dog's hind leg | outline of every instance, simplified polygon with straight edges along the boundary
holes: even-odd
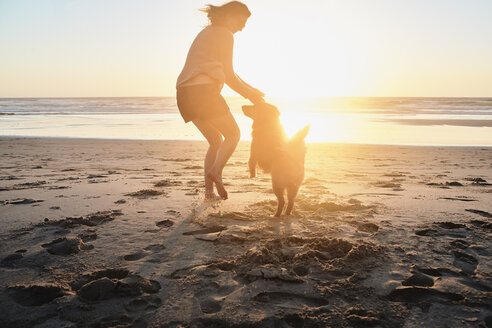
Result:
[[[294,205],[294,202],[298,192],[300,186],[298,185],[294,186],[288,186],[287,189],[287,193],[288,203],[285,215],[290,215]]]
[[[250,178],[252,178],[256,177],[256,168],[257,164],[256,159],[252,156],[250,156],[248,163],[249,168]]]
[[[284,188],[282,187],[277,186],[273,184],[272,183],[272,188],[274,193],[276,196],[278,201],[278,205],[277,210],[275,214],[275,217],[280,217],[285,204],[284,195]]]

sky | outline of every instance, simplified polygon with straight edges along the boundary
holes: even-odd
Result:
[[[330,0],[245,0],[252,13],[244,30],[235,34],[234,71],[243,79],[272,97],[380,96],[433,97],[492,97],[492,4],[489,0]],[[219,4],[224,2],[201,0],[0,0],[0,97],[107,97],[174,96],[176,79],[182,69],[188,49],[197,33],[208,23],[205,15],[198,10],[208,3]],[[225,95],[234,95],[234,91],[225,88]]]

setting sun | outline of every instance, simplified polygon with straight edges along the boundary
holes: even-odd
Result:
[[[344,142],[348,139],[350,139],[350,130],[347,129],[348,125],[347,122],[348,118],[341,115],[331,114],[333,115],[327,115],[320,121],[318,114],[307,112],[298,112],[289,111],[282,113],[280,120],[285,129],[286,133],[290,137],[307,125],[310,125],[310,131],[305,141],[312,142],[322,142],[326,141],[333,142]]]

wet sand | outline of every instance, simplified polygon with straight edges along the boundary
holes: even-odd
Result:
[[[273,218],[276,203],[269,176],[261,173],[254,179],[248,178],[247,165],[249,143],[241,143],[224,171],[224,182],[230,196],[227,201],[203,202],[202,160],[206,150],[205,142],[175,141],[143,141],[33,138],[0,138],[0,322],[2,327],[377,327],[492,327],[492,148],[383,146],[328,144],[309,144],[306,162],[306,176],[291,217]]]

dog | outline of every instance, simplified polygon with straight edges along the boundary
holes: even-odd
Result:
[[[272,180],[272,189],[278,200],[278,206],[274,217],[280,217],[285,205],[284,193],[287,191],[288,204],[285,212],[286,216],[291,214],[296,196],[304,178],[304,164],[306,151],[305,140],[311,126],[308,125],[296,133],[292,138],[288,138],[283,127],[280,123],[280,112],[274,105],[267,103],[261,103],[254,105],[246,105],[242,106],[242,110],[245,115],[253,119],[252,132],[252,138],[250,156],[248,163],[250,177],[255,177],[257,165],[265,172],[271,174]]]

